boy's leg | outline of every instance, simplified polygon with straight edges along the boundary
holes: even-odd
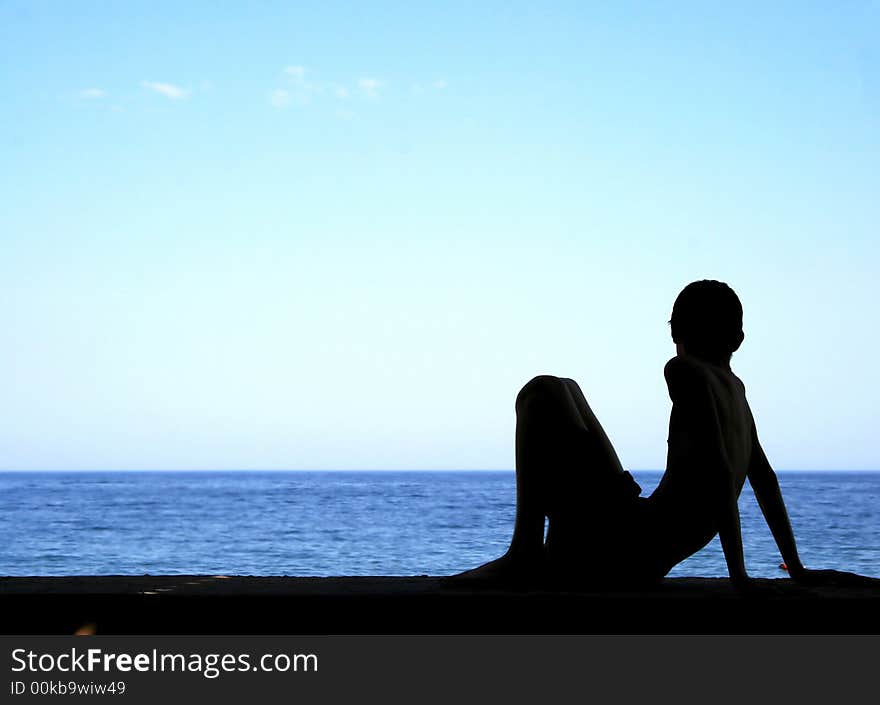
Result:
[[[573,379],[565,378],[563,380],[583,420],[585,428],[592,438],[598,457],[593,459],[597,464],[597,471],[602,472],[610,469],[619,474],[625,472],[616,453],[604,430],[586,400],[578,384]]]
[[[502,557],[477,568],[460,574],[454,578],[501,579],[538,574],[545,564],[544,519],[550,517],[549,537],[551,533],[562,541],[579,543],[577,538],[595,534],[595,526],[603,523],[606,500],[601,479],[619,477],[622,470],[613,449],[606,454],[604,444],[611,445],[574,381],[547,375],[532,378],[520,391],[516,400],[516,519],[510,547]]]
[[[556,556],[564,546],[575,552],[587,549],[598,558],[604,550],[611,550],[620,529],[621,513],[641,490],[622,466],[612,445],[577,384],[572,379],[542,376],[531,380],[523,389],[517,399],[516,469],[517,473],[517,514],[510,551],[513,557],[534,557],[543,545],[544,517],[550,518],[546,547],[554,546]]]
[[[516,520],[510,550],[514,557],[531,558],[539,554],[544,544],[544,518],[556,514],[562,509],[559,505],[563,501],[568,505],[578,501],[577,494],[582,485],[587,467],[593,460],[589,440],[592,433],[569,387],[568,381],[554,376],[543,375],[534,378],[524,386],[517,397],[516,456],[517,500]]]

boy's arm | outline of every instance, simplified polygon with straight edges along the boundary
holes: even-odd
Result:
[[[748,477],[761,509],[793,580],[804,585],[823,585],[876,586],[880,583],[878,579],[836,570],[818,570],[805,568],[799,557],[793,534],[776,475],[759,443],[753,419],[752,419],[752,454],[748,471]]]
[[[740,520],[736,495],[733,483],[733,476],[727,466],[722,473],[725,477],[719,478],[719,493],[718,516],[719,536],[728,569],[730,580],[735,585],[745,585],[750,581],[745,568]]]
[[[791,576],[796,579],[805,570],[799,557],[789,518],[784,503],[776,474],[772,468],[759,442],[754,421],[752,419],[752,449],[748,477],[762,512],[769,527]]]

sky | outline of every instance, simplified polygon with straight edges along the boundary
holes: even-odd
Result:
[[[744,381],[763,447],[776,469],[880,469],[877,435],[880,180],[880,3],[656,3],[380,2],[55,2],[4,0],[0,10],[0,469],[508,469],[514,467],[514,399],[521,385],[539,373],[577,379],[627,469],[663,469],[670,403],[661,370],[675,352],[667,324],[675,296],[691,280],[709,278],[727,281],[743,300],[745,339],[731,366]]]

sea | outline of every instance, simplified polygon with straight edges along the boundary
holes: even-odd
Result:
[[[317,576],[364,575],[446,575],[474,567],[504,553],[511,536],[515,510],[515,476],[513,471],[93,471],[0,472],[0,576],[192,574]],[[837,568],[880,578],[880,472],[788,472],[777,473],[802,559],[810,567]],[[748,484],[739,500],[746,566],[755,577],[785,577],[780,557]],[[674,568],[670,576],[726,576],[727,570],[717,537],[709,546]],[[660,471],[632,471],[646,496],[662,477]]]

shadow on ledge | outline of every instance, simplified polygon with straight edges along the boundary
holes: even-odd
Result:
[[[756,581],[768,589],[766,594],[745,597],[735,594],[726,578],[669,578],[650,588],[566,591],[512,590],[451,586],[438,577],[343,577],[321,578],[230,576],[67,576],[63,577],[0,577],[0,633],[9,634],[394,634],[706,634],[855,634],[880,633],[880,587],[800,587],[786,579]]]

